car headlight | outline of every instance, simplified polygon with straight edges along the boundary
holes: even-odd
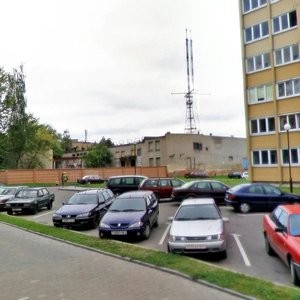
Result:
[[[182,236],[178,236],[170,235],[169,239],[171,239],[169,240],[174,242],[177,241],[186,241],[186,237]]]
[[[53,218],[62,218],[62,216],[60,214],[54,213],[53,214]]]
[[[139,222],[134,223],[129,226],[129,228],[139,228],[143,226],[143,222],[139,221]]]
[[[211,241],[216,240],[220,240],[224,239],[224,235],[222,234],[217,234],[213,235],[207,236],[206,240]]]
[[[92,214],[89,212],[85,212],[87,213],[78,214],[76,218],[79,218],[88,217]]]
[[[100,223],[100,228],[110,228],[110,226],[108,224],[101,222]]]

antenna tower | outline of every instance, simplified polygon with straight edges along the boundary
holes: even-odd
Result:
[[[190,34],[190,39],[188,39],[188,34],[186,28],[186,50],[187,72],[187,85],[188,89],[186,95],[185,93],[186,105],[186,110],[185,129],[185,133],[195,133],[197,129],[196,127],[194,114],[193,107],[194,84],[194,78],[193,57],[193,51],[192,46],[191,31]],[[190,78],[190,74],[192,78],[192,85],[191,87]]]
[[[85,129],[85,143],[87,143],[88,130]]]

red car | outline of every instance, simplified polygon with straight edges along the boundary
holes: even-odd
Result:
[[[265,215],[263,219],[263,230],[265,241],[265,247],[267,254],[272,255],[277,254],[290,269],[292,280],[295,285],[300,285],[300,204],[292,204],[290,205],[280,205],[269,215]]]

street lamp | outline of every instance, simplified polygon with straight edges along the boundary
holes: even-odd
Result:
[[[290,150],[289,135],[289,131],[291,128],[290,124],[286,123],[284,126],[285,131],[286,129],[287,135],[288,152],[288,157],[289,173],[289,178],[290,192],[293,193],[293,183],[291,173],[291,165]]]

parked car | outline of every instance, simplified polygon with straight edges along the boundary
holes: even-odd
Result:
[[[106,212],[109,207],[115,199],[114,194],[108,189],[93,189],[91,190],[83,191],[74,194],[62,207],[55,211],[52,218],[54,226],[59,227],[63,226],[70,227],[75,227],[92,226],[93,228],[97,228],[99,224],[100,219]]]
[[[300,202],[300,196],[284,192],[277,188],[269,184],[259,183],[247,183],[238,185],[226,191],[225,199],[226,203],[234,208],[234,210],[239,211],[243,213],[247,213],[251,211],[270,211],[277,207],[278,205],[291,203]]]
[[[138,190],[140,184],[143,180],[147,178],[147,177],[139,175],[124,175],[122,176],[113,176],[108,179],[107,184],[107,188],[111,190],[115,195],[119,195],[125,192]]]
[[[153,227],[158,225],[159,207],[158,200],[152,191],[135,191],[131,192],[128,192],[118,196],[102,219],[99,226],[99,237],[140,237],[145,239],[149,238]]]
[[[0,209],[3,210],[7,201],[13,199],[15,196],[17,192],[26,187],[27,186],[3,186],[3,190],[1,185],[0,188]]]
[[[277,254],[290,269],[292,281],[295,285],[300,285],[300,211],[300,205],[297,205],[280,205],[269,215],[265,215],[263,219],[263,232],[265,240],[265,247],[267,254],[272,255]]]
[[[204,171],[192,171],[190,172],[189,172],[184,175],[186,179],[187,178],[207,178],[209,177],[207,173]]]
[[[105,181],[106,180],[96,175],[86,175],[81,178],[82,179],[77,179],[77,183],[82,184],[86,184],[91,183],[89,184],[98,183],[104,183]]]
[[[147,178],[142,181],[139,187],[139,190],[150,190],[154,192],[158,199],[165,198],[170,198],[174,187],[178,187],[182,186],[185,182],[179,179],[169,178]]]
[[[177,210],[171,224],[168,242],[168,252],[177,253],[188,253],[192,254],[199,253],[217,253],[224,258],[226,257],[226,242],[224,224],[225,218],[224,220],[218,207],[215,203],[214,199],[210,198],[202,198],[200,199],[188,199],[183,201]]]
[[[6,185],[0,183],[0,196],[1,194],[7,187],[8,186],[4,186]]]
[[[213,198],[218,205],[224,203],[225,192],[230,188],[226,185],[216,180],[197,180],[191,181],[186,183],[180,187],[173,189],[172,196],[173,201],[181,201],[188,198]]]
[[[244,179],[248,179],[249,177],[248,172],[246,171],[242,173],[242,178]]]
[[[229,173],[228,174],[228,178],[234,178],[238,179],[242,178],[242,172],[231,172]]]
[[[51,211],[53,202],[55,199],[54,193],[50,193],[46,187],[38,187],[36,188],[24,188],[18,191],[13,199],[7,201],[5,205],[5,210],[6,208],[8,214],[10,215],[15,212],[18,213],[29,212],[33,212],[35,215],[41,208],[45,207]]]

